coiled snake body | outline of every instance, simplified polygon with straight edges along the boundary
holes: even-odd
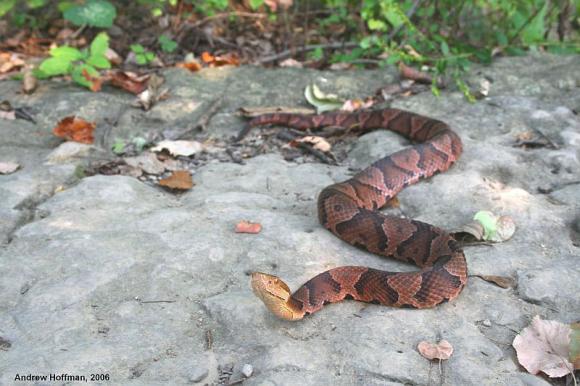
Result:
[[[444,230],[420,221],[384,215],[378,210],[406,186],[446,170],[457,160],[463,150],[460,138],[443,122],[409,112],[395,109],[313,115],[283,114],[266,114],[249,121],[250,126],[277,124],[304,130],[332,126],[356,129],[360,131],[382,128],[394,131],[417,143],[413,146],[384,157],[346,181],[331,185],[322,190],[318,199],[318,215],[320,223],[332,233],[346,242],[374,253],[412,263],[422,269],[414,272],[389,272],[361,266],[344,266],[331,269],[312,278],[293,293],[281,279],[275,276],[259,272],[252,273],[251,284],[254,292],[277,317],[289,320],[298,320],[321,309],[324,305],[348,299],[397,307],[430,308],[457,297],[467,281],[467,269],[465,257],[457,242]]]

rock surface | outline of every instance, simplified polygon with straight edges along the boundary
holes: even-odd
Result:
[[[130,177],[97,175],[80,179],[75,166],[79,161],[45,163],[46,158],[61,141],[49,133],[57,120],[74,113],[102,125],[106,118],[119,118],[110,138],[129,138],[154,131],[175,130],[194,122],[219,95],[224,95],[222,106],[200,138],[229,139],[244,125],[233,113],[241,106],[302,104],[302,88],[311,81],[345,96],[365,96],[396,78],[391,71],[319,72],[292,69],[224,68],[206,70],[193,75],[177,69],[165,72],[172,97],[146,112],[125,107],[133,98],[113,89],[91,94],[72,85],[44,83],[33,96],[17,95],[17,82],[0,82],[0,94],[10,96],[13,105],[28,105],[36,112],[37,126],[22,121],[0,121],[0,161],[18,162],[23,168],[10,175],[0,175],[0,384],[13,384],[16,375],[68,374],[73,375],[108,374],[113,384],[215,384],[243,377],[245,363],[252,364],[253,372],[245,385],[412,385],[443,384],[544,385],[548,380],[523,373],[511,345],[516,332],[526,326],[535,314],[567,323],[580,319],[580,249],[576,241],[580,171],[580,57],[533,56],[502,59],[471,74],[473,85],[484,76],[493,80],[489,97],[471,105],[457,92],[446,92],[440,99],[424,93],[393,105],[448,121],[464,140],[465,153],[450,171],[402,191],[398,213],[454,230],[468,221],[480,209],[513,216],[518,228],[513,239],[498,245],[469,247],[465,250],[471,275],[499,275],[517,277],[516,289],[503,289],[474,276],[457,300],[430,310],[395,309],[352,302],[333,305],[296,324],[275,319],[251,292],[248,273],[255,270],[277,274],[295,288],[320,271],[342,265],[365,265],[390,270],[409,270],[413,267],[373,256],[345,244],[318,225],[315,206],[318,191],[408,143],[393,133],[374,131],[354,143],[341,167],[311,162],[287,162],[276,152],[249,159],[245,165],[215,161],[195,170],[193,190],[178,196]],[[445,339],[454,346],[454,355],[440,367],[422,358],[416,350],[417,342]],[[557,149],[512,147],[520,132],[539,130],[557,145]],[[235,234],[234,226],[243,219],[262,223],[261,234]]]

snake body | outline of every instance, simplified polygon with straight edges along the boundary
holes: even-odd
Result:
[[[324,305],[348,299],[389,306],[423,309],[433,307],[457,297],[467,281],[467,267],[464,253],[452,236],[438,227],[415,220],[384,215],[378,210],[404,188],[420,180],[445,171],[458,159],[462,151],[462,143],[457,134],[441,121],[398,109],[385,109],[350,113],[341,112],[315,115],[283,114],[268,114],[256,117],[248,123],[252,127],[273,124],[304,130],[331,126],[364,131],[381,128],[396,132],[413,141],[414,145],[380,159],[348,180],[325,187],[318,196],[318,215],[321,225],[346,242],[376,254],[416,264],[421,270],[413,272],[389,272],[361,266],[341,266],[321,273],[309,280],[293,293],[281,279],[267,273],[253,272],[251,283],[254,292],[277,317],[289,320],[298,320],[321,309]]]

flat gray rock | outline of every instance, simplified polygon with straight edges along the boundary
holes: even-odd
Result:
[[[479,209],[512,216],[518,229],[512,239],[501,244],[465,248],[471,279],[458,299],[430,310],[397,309],[353,302],[331,305],[295,324],[276,319],[251,292],[248,275],[254,270],[278,274],[294,289],[319,272],[342,265],[363,265],[389,270],[410,270],[414,267],[365,253],[334,237],[317,223],[316,198],[322,187],[344,179],[376,159],[408,145],[408,141],[392,133],[372,132],[356,140],[339,167],[310,161],[287,162],[277,151],[248,159],[244,165],[216,160],[195,169],[193,190],[177,195],[127,176],[81,176],[76,168],[79,158],[48,165],[45,158],[62,142],[50,134],[56,121],[75,112],[104,126],[104,118],[119,118],[110,138],[131,138],[165,130],[177,130],[195,121],[215,99],[223,95],[222,106],[205,131],[189,139],[226,141],[244,126],[234,113],[239,106],[292,105],[303,104],[302,90],[310,81],[346,97],[366,95],[395,79],[392,71],[320,72],[293,69],[227,68],[205,70],[193,75],[176,69],[165,72],[172,96],[146,113],[126,106],[133,98],[114,89],[92,94],[70,85],[44,83],[34,96],[16,96],[17,82],[0,82],[0,93],[11,96],[12,105],[27,105],[37,113],[38,125],[0,120],[0,161],[18,162],[24,167],[11,175],[0,175],[0,384],[14,384],[16,375],[68,374],[73,375],[109,374],[111,384],[212,384],[232,382],[242,377],[245,363],[254,369],[244,385],[330,384],[335,385],[415,385],[442,384],[545,385],[546,379],[528,374],[519,366],[511,342],[536,314],[566,323],[580,319],[578,258],[580,251],[574,235],[578,211],[580,78],[578,57],[535,56],[499,59],[493,66],[476,69],[468,79],[474,86],[483,75],[493,80],[489,97],[471,105],[458,92],[450,91],[438,99],[427,93],[394,102],[394,106],[447,121],[461,136],[466,151],[450,171],[405,189],[400,195],[401,207],[389,211],[452,229],[469,222]],[[448,340],[454,347],[454,355],[440,366],[421,357],[416,348],[420,341]],[[537,129],[557,145],[557,149],[513,147],[519,133]],[[516,289],[502,289],[474,275],[505,275],[517,279]],[[240,220],[259,222],[264,226],[260,234],[237,234],[233,229]]]

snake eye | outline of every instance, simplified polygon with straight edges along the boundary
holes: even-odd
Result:
[[[338,204],[337,204],[335,205],[334,206],[334,210],[338,212],[342,211],[342,206]]]

